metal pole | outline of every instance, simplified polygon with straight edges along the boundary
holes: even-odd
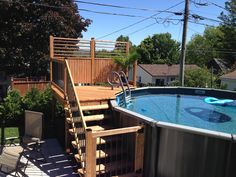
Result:
[[[187,30],[188,21],[189,11],[189,0],[185,0],[185,4],[184,21],[183,27],[182,42],[181,50],[180,67],[180,79],[179,77],[181,85],[182,86],[184,86],[184,70],[185,62],[186,50],[186,46]]]

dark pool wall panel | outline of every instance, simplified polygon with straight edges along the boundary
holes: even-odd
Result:
[[[146,131],[145,153],[144,174],[145,177],[236,177],[236,145],[230,141],[221,139],[204,136],[178,130],[156,127],[152,127],[147,124]]]

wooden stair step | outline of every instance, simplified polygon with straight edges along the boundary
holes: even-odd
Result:
[[[111,129],[111,127],[106,125],[102,126],[96,125],[95,126],[91,126],[87,127],[87,128],[92,130],[93,132],[106,130]],[[84,133],[84,129],[82,128],[77,128],[76,127],[75,132],[74,131],[73,127],[72,129],[69,129],[69,133],[72,135],[73,135],[75,134],[73,133],[81,134]]]
[[[112,172],[127,168],[128,169],[132,167],[132,164],[130,162],[122,161],[115,161],[117,162],[112,162],[105,164],[100,164],[96,165],[96,173],[97,175],[102,174],[109,173],[107,172]],[[81,174],[85,174],[82,172],[85,172],[81,169],[78,169],[78,172]]]
[[[102,120],[109,117],[107,116],[109,115],[99,114],[98,115],[94,115],[84,116],[84,120],[87,122],[94,121],[98,121]]]
[[[66,118],[66,119],[69,124],[74,123],[82,122],[81,121],[81,117],[73,117],[71,118],[70,117]],[[73,122],[72,120],[73,118]]]
[[[126,173],[128,174],[116,175],[111,177],[142,177],[142,174],[132,173]]]
[[[99,159],[103,158],[110,157],[117,155],[119,155],[123,152],[122,151],[121,149],[116,150],[110,149],[105,151],[103,150],[97,150],[96,153],[96,158]],[[82,159],[79,158],[81,158],[79,154],[75,154],[75,157],[77,162],[84,161],[85,161],[86,155],[85,153],[82,153]]]
[[[70,107],[70,110],[73,112],[77,112],[78,111],[78,107]],[[67,111],[69,111],[69,107],[67,107],[63,108]]]
[[[109,107],[109,105],[107,104],[102,104],[100,105],[95,105],[81,106],[81,109],[84,111],[95,110],[99,110],[108,109]]]
[[[109,137],[97,138],[96,140],[96,144],[98,145],[102,145],[104,144],[113,142],[121,140],[121,137],[107,136]],[[77,148],[77,144],[75,140],[71,142],[73,147],[76,149]],[[85,143],[84,141],[86,140],[79,140],[79,144],[84,146],[81,147],[84,147]]]

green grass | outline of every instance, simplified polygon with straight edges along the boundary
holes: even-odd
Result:
[[[15,137],[19,137],[19,128],[17,127],[7,127],[4,129],[5,137],[3,138]],[[1,131],[1,127],[0,130],[0,142],[1,140],[1,136],[2,138]],[[19,141],[18,139],[13,142],[17,143],[19,142]],[[8,143],[10,142],[5,142]]]

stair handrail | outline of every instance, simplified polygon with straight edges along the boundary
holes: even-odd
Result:
[[[69,74],[69,77],[71,81],[72,85],[76,100],[78,108],[78,109],[80,113],[81,118],[84,129],[86,130],[87,128],[86,121],[85,123],[83,112],[81,108],[80,101],[77,94],[76,95],[76,91],[74,83],[71,72],[69,66],[67,59],[65,59],[66,67],[67,70]]]
[[[129,95],[127,96],[131,96],[131,92],[130,88],[126,75],[123,71],[121,71],[119,72],[120,76],[123,76],[125,80],[125,83],[127,87],[128,93]]]

